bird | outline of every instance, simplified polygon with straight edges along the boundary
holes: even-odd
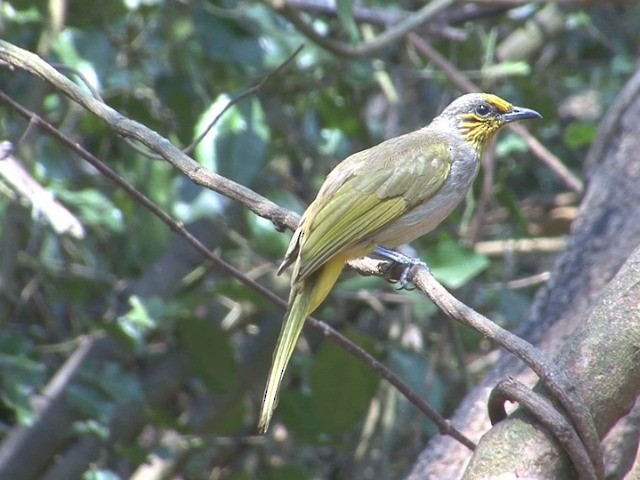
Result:
[[[266,434],[275,409],[282,380],[306,319],[326,299],[347,261],[375,253],[396,263],[408,259],[390,249],[410,242],[432,230],[446,218],[465,197],[479,171],[480,160],[487,144],[504,125],[514,121],[543,118],[537,111],[514,105],[496,95],[488,93],[472,93],[459,96],[426,126],[417,130],[385,141],[368,149],[355,153],[338,164],[327,176],[316,197],[303,214],[276,275],[293,265],[288,306],[274,352],[270,371],[264,392],[258,424],[258,431]],[[405,287],[407,267],[401,278]]]

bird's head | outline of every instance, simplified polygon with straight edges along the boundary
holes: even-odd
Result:
[[[531,109],[515,106],[495,95],[486,93],[470,93],[462,96],[455,100],[443,111],[437,120],[442,120],[448,124],[448,128],[457,128],[464,140],[469,141],[480,152],[497,131],[508,123],[520,120],[542,118],[539,113]]]

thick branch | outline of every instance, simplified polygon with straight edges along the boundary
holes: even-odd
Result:
[[[601,437],[616,421],[630,410],[640,392],[640,356],[638,352],[640,339],[640,248],[633,255],[606,289],[593,313],[575,331],[556,358],[556,362],[560,369],[570,372],[574,384],[596,419],[596,425]],[[515,471],[538,478],[572,478],[571,465],[560,447],[528,414],[519,411],[506,420],[495,426],[481,441],[464,476],[467,480],[498,477],[503,474]]]

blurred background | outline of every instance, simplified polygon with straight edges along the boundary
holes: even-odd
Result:
[[[583,158],[609,105],[638,65],[640,8],[636,2],[479,0],[465,2],[284,0],[280,1],[116,0],[108,2],[54,0],[0,1],[0,38],[40,55],[85,89],[97,91],[107,104],[185,148],[201,135],[231,100],[259,83],[259,88],[227,109],[192,152],[202,166],[246,186],[283,207],[302,213],[333,166],[350,154],[425,125],[461,92],[459,82],[466,80],[545,116],[526,126],[568,169],[562,176],[540,161],[521,136],[504,131],[488,154],[472,195],[441,227],[412,245],[412,253],[427,261],[438,279],[464,302],[512,331],[519,326],[571,228],[587,170]],[[0,180],[0,478],[29,479],[388,479],[405,475],[436,428],[384,380],[313,329],[307,328],[292,361],[269,435],[255,435],[257,412],[282,312],[250,289],[216,269],[142,206],[56,140],[0,102],[0,141],[7,141]],[[0,65],[0,90],[85,147],[178,220],[209,247],[254,280],[287,297],[289,276],[274,277],[290,237],[238,204],[197,186],[166,162],[147,157],[114,134],[107,125],[32,75]],[[475,332],[451,322],[419,293],[399,292],[379,278],[346,273],[318,315],[389,367],[446,417],[497,358],[495,347]],[[441,7],[406,35],[365,52],[356,49],[440,3]],[[270,77],[302,45],[301,52]]]

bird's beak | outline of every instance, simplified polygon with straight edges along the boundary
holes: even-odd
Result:
[[[529,119],[533,119],[542,118],[541,114],[534,110],[522,107],[513,106],[511,111],[505,114],[503,114],[503,118],[506,123],[514,121]]]

